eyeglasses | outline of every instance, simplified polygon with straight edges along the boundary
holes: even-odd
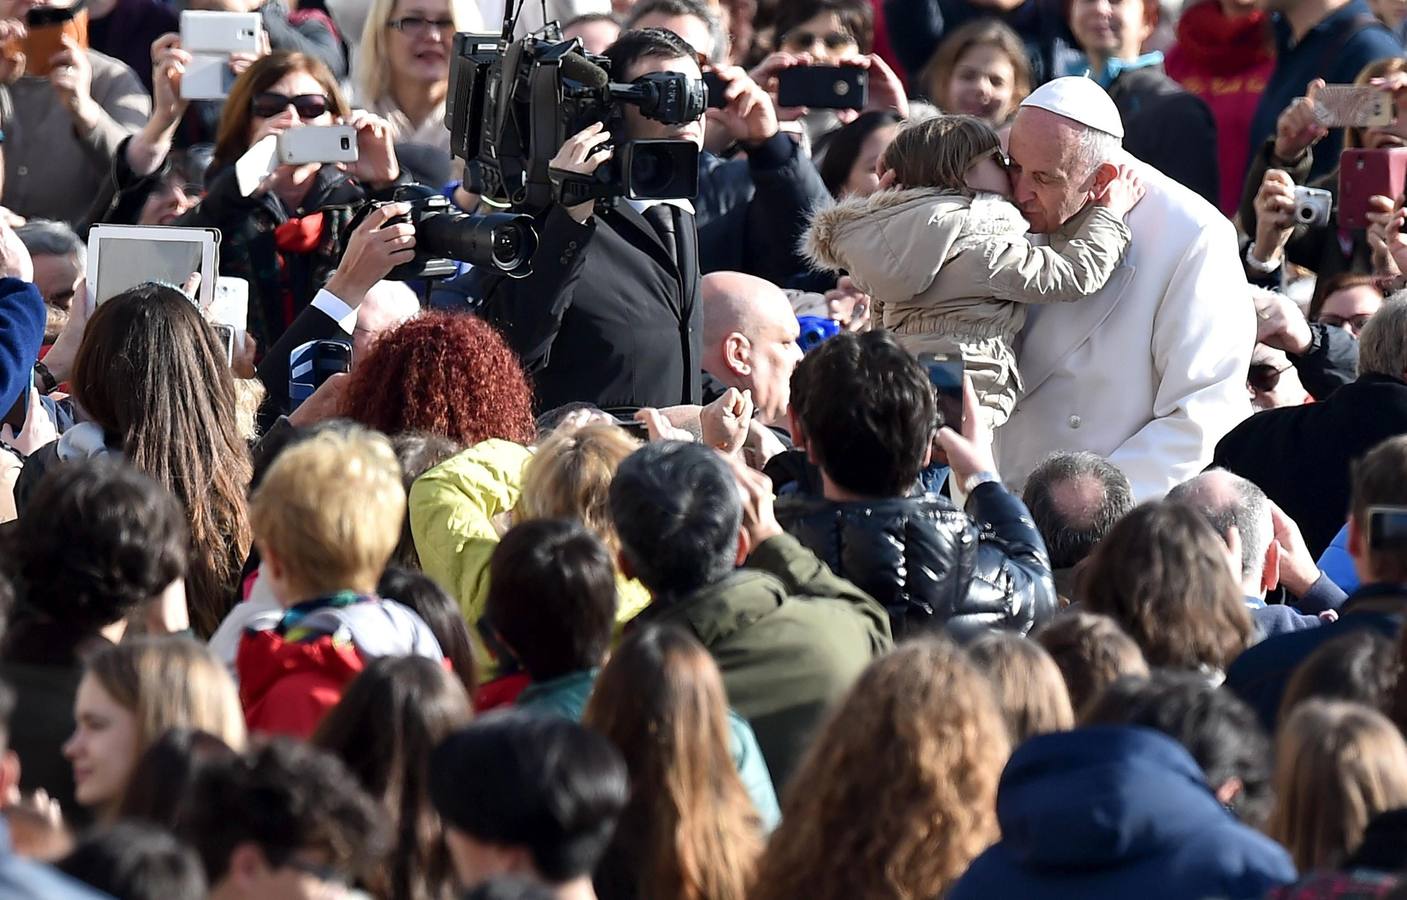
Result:
[[[1249,386],[1258,392],[1267,393],[1276,389],[1281,375],[1293,367],[1293,364],[1288,364],[1282,368],[1277,369],[1273,364],[1252,364],[1249,368],[1247,381]]]
[[[783,39],[782,44],[789,48],[797,50],[804,50],[814,47],[818,41],[822,43],[828,51],[839,51],[857,44],[856,40],[850,33],[843,31],[834,31],[819,35],[807,30],[798,29],[787,32]]]
[[[315,119],[327,113],[332,103],[326,96],[319,94],[304,94],[292,97],[282,94],[270,92],[264,92],[255,96],[251,104],[253,116],[270,119],[279,115],[292,105],[300,118],[307,120]]]
[[[1361,331],[1364,326],[1371,317],[1371,314],[1360,314],[1348,317],[1321,314],[1317,319],[1320,323],[1346,329],[1356,334]]]
[[[391,20],[386,24],[412,38],[420,38],[428,35],[433,27],[440,35],[455,31],[455,21],[451,18],[428,19],[417,16],[406,16],[399,19]]]

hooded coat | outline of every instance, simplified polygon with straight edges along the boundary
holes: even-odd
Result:
[[[1191,898],[1261,898],[1271,888],[1293,881],[1297,874],[1288,853],[1277,843],[1237,821],[1217,800],[1197,763],[1181,745],[1159,732],[1127,726],[1098,726],[1035,737],[1016,750],[1006,767],[998,789],[997,811],[1003,839],[976,859],[952,891],[948,900],[1007,897],[1028,900],[1078,897],[1082,900],[1187,900]]]

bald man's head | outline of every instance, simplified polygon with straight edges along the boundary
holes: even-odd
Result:
[[[1274,526],[1268,497],[1258,486],[1248,480],[1223,469],[1211,469],[1171,489],[1166,499],[1194,509],[1201,513],[1224,540],[1234,527],[1241,543],[1241,577],[1248,584],[1261,581],[1267,563],[1266,554],[1274,538]]]
[[[357,320],[353,335],[354,346],[353,361],[364,357],[380,334],[393,328],[418,314],[420,310],[419,299],[413,290],[403,282],[382,280],[368,290],[357,311]]]
[[[702,278],[704,370],[725,386],[751,391],[759,418],[766,424],[784,424],[790,395],[790,377],[802,354],[798,345],[799,325],[785,293],[771,282],[747,274],[735,272],[714,272]]]

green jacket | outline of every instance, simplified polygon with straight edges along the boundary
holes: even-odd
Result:
[[[751,723],[776,788],[780,794],[829,705],[839,698],[870,662],[893,647],[888,617],[883,607],[846,580],[838,577],[790,535],[780,535],[755,548],[744,567],[717,583],[680,598],[659,597],[637,617],[637,622],[671,623],[692,632],[710,651],[722,672],[731,707]]]

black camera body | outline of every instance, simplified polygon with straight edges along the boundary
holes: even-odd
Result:
[[[681,73],[650,73],[629,84],[612,83],[607,58],[582,52],[578,41],[553,42],[529,38],[509,43],[496,35],[456,34],[451,69],[447,120],[451,135],[451,153],[478,169],[480,192],[491,202],[539,215],[555,202],[571,203],[620,196],[642,199],[692,198],[697,192],[697,147],[690,141],[637,141],[618,145],[612,165],[601,167],[593,178],[553,178],[548,164],[568,138],[598,121],[614,133],[621,133],[623,105],[634,105],[642,115],[669,124],[684,124],[702,116],[708,96],[702,81]]]
[[[508,213],[469,215],[460,211],[444,196],[423,185],[411,184],[397,188],[392,200],[367,203],[346,227],[349,235],[371,211],[393,202],[409,202],[412,208],[408,214],[389,219],[386,224],[408,223],[414,226],[416,242],[414,259],[391,270],[387,277],[392,280],[439,279],[458,273],[457,261],[498,270],[512,277],[525,277],[531,273],[531,260],[539,242],[531,216]]]

